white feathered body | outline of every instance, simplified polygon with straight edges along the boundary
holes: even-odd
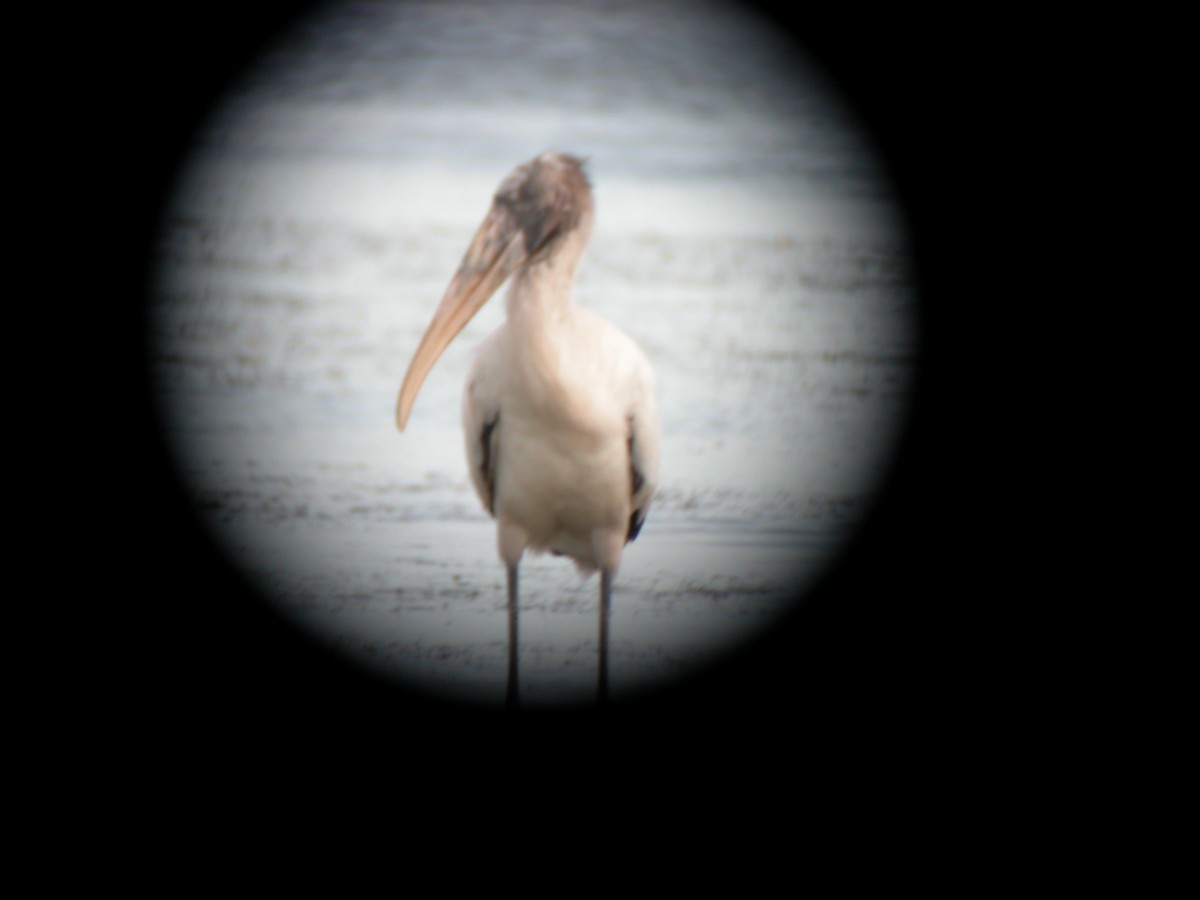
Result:
[[[482,502],[499,520],[502,555],[506,537],[533,551],[550,551],[571,557],[584,572],[617,565],[626,540],[637,531],[655,489],[659,464],[658,423],[653,375],[644,354],[628,336],[596,314],[561,299],[562,294],[540,283],[535,274],[516,280],[509,290],[507,321],[481,345],[465,390],[463,412],[467,454],[472,480]],[[558,302],[538,303],[544,291]]]

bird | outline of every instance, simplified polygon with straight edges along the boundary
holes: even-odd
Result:
[[[478,348],[463,392],[462,415],[466,456],[471,480],[482,506],[496,521],[497,551],[507,575],[508,659],[505,705],[510,711],[519,708],[519,566],[524,554],[548,552],[571,559],[585,577],[600,572],[597,704],[606,705],[609,691],[608,647],[613,585],[625,548],[640,533],[658,483],[661,439],[655,377],[646,356],[632,338],[600,316],[574,303],[573,290],[579,263],[591,235],[595,207],[585,162],[574,155],[546,152],[516,167],[498,186],[490,208],[474,236],[409,364],[396,403],[396,425],[403,433],[420,388],[439,357],[486,301],[507,281],[505,320]]]

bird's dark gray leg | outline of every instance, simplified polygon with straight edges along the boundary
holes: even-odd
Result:
[[[600,590],[599,652],[599,673],[597,701],[601,705],[606,704],[608,697],[608,655],[609,623],[611,607],[612,575],[609,569],[602,569],[601,573]]]
[[[509,653],[506,698],[506,709],[515,711],[518,707],[518,567],[510,564],[507,568],[508,582],[508,649]]]

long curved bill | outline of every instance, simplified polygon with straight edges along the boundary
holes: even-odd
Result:
[[[504,207],[494,206],[478,230],[432,319],[411,361],[400,390],[396,408],[396,424],[403,431],[420,388],[429,372],[446,348],[510,274],[527,257],[523,235],[515,220]]]

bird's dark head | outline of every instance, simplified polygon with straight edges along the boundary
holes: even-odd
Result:
[[[590,185],[581,159],[570,155],[547,152],[518,167],[502,182],[494,197],[494,207],[503,209],[523,234],[526,254],[531,258],[544,252],[571,232],[582,231],[585,242],[590,232],[594,209]]]
[[[402,431],[422,382],[443,350],[515,269],[554,265],[559,274],[570,276],[590,236],[594,209],[591,191],[581,160],[573,156],[547,152],[518,167],[500,184],[489,212],[476,233],[429,326],[409,366],[397,401],[396,418],[398,426]]]

